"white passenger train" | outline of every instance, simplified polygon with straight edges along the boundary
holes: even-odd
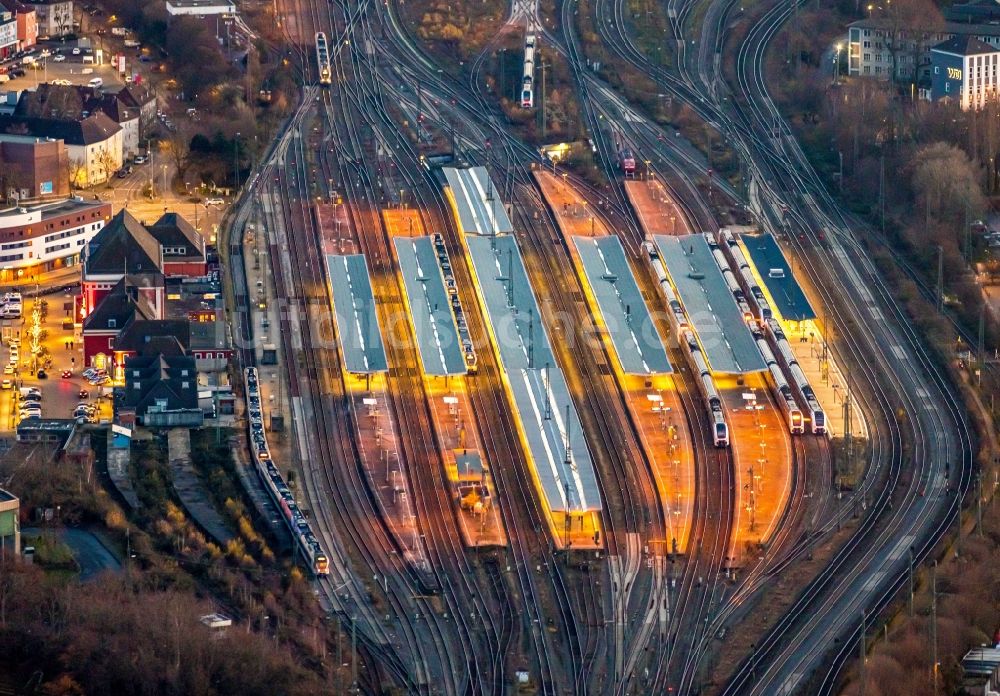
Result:
[[[245,369],[248,420],[251,448],[254,454],[258,473],[275,505],[280,509],[283,517],[290,530],[294,543],[305,559],[313,573],[317,575],[327,575],[329,571],[328,559],[311,529],[310,525],[299,509],[292,494],[271,458],[262,419],[262,408],[257,369],[252,367]]]
[[[529,109],[534,107],[534,74],[535,52],[535,35],[528,32],[525,42],[521,98],[521,107],[525,109]]]
[[[716,262],[720,269],[727,285],[735,300],[743,316],[745,322],[749,323],[753,321],[754,316],[746,297],[735,276],[728,261],[716,242],[714,236],[710,233],[704,233],[705,238]]]
[[[744,254],[731,231],[724,228],[719,231],[719,244],[725,244],[749,291],[756,306],[758,320],[763,322],[772,317],[772,312],[769,304],[762,290],[754,277]]]
[[[804,429],[803,415],[795,399],[792,391],[785,376],[777,362],[773,353],[769,346],[763,333],[757,326],[753,326],[751,330],[759,350],[769,370],[779,406],[787,419],[789,429],[792,434],[804,434]]]
[[[330,85],[332,81],[332,73],[330,63],[329,47],[325,33],[319,31],[315,36],[315,49],[320,85]]]
[[[778,322],[770,317],[765,323],[771,335],[793,383],[810,419],[812,434],[822,434],[827,432],[825,413],[822,409],[804,373],[798,363]]]
[[[692,364],[698,375],[711,425],[713,442],[716,447],[728,447],[730,443],[729,427],[720,398],[706,360],[690,326],[685,310],[674,292],[655,246],[652,242],[647,241],[642,244],[670,308],[679,342],[686,347]]]

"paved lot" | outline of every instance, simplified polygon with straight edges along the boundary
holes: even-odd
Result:
[[[86,85],[92,78],[99,77],[103,79],[105,87],[116,91],[124,84],[108,62],[111,54],[105,53],[105,65],[83,64],[83,55],[71,56],[72,45],[57,45],[45,44],[34,55],[38,63],[37,69],[31,66],[20,65],[25,71],[25,75],[0,84],[0,91],[19,91],[27,89],[35,89],[39,83],[57,80],[67,80],[72,84]],[[54,62],[55,50],[61,50],[66,57],[65,62]],[[42,48],[47,48],[54,53],[47,58],[38,57]],[[7,64],[11,67],[15,66],[20,60]]]
[[[9,363],[10,349],[10,338],[17,334],[22,338],[14,378],[14,387],[38,387],[42,393],[42,418],[69,418],[80,400],[78,394],[81,389],[87,389],[90,395],[85,401],[99,405],[99,419],[111,419],[111,404],[109,399],[97,399],[99,389],[90,385],[80,374],[83,358],[82,343],[73,334],[73,329],[63,329],[63,322],[69,315],[64,305],[73,301],[68,293],[60,292],[38,298],[39,302],[47,302],[47,309],[41,322],[41,361],[34,359],[30,351],[31,340],[30,335],[35,299],[25,297],[23,317],[19,320],[0,321],[0,338],[2,342],[0,360],[4,366]],[[16,389],[0,389],[0,432],[11,432],[16,428],[18,417]],[[51,368],[46,371],[47,379],[38,379],[36,369],[39,364],[44,365],[47,356],[51,361]],[[62,370],[72,370],[73,376],[67,379],[61,377]],[[73,348],[67,346],[72,340]]]

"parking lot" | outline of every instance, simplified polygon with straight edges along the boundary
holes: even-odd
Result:
[[[17,91],[35,89],[39,83],[62,81],[76,85],[86,85],[92,78],[101,77],[105,87],[117,91],[123,84],[119,76],[109,63],[112,53],[107,51],[104,55],[105,65],[84,64],[87,49],[80,49],[80,55],[73,55],[74,45],[51,42],[38,46],[30,56],[36,61],[36,65],[25,65],[22,58],[5,62],[2,67],[9,71],[19,68],[25,72],[23,76],[13,77],[0,85],[1,91]],[[47,50],[52,54],[42,58],[43,50]],[[91,59],[96,58],[96,50],[92,51]],[[57,56],[63,56],[62,61]]]
[[[40,418],[72,418],[79,403],[86,403],[96,407],[91,420],[95,422],[112,418],[111,399],[98,396],[110,392],[110,388],[94,386],[81,373],[83,354],[82,345],[71,328],[64,328],[64,322],[71,319],[72,296],[65,292],[59,292],[36,298],[24,297],[22,318],[0,320],[0,359],[5,369],[0,396],[0,432],[8,433],[13,431],[21,417],[20,412],[26,401],[19,391],[36,387],[40,395]],[[34,321],[37,301],[39,311],[38,322]],[[37,335],[38,353],[32,350]],[[87,395],[81,398],[80,391],[86,389]],[[16,362],[11,362],[12,351],[16,356]],[[7,365],[12,365],[14,370],[7,370]],[[64,371],[69,372],[69,376],[63,377]]]

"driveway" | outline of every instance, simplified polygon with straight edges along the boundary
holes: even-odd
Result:
[[[80,569],[80,581],[87,581],[102,572],[107,571],[120,572],[122,568],[121,562],[108,546],[96,535],[88,530],[77,528],[60,528],[54,530],[61,541],[69,546]],[[44,532],[38,528],[23,528],[21,537],[30,536],[38,536]]]

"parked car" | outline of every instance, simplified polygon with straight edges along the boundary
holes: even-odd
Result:
[[[11,389],[13,386],[12,380],[8,378],[4,378],[0,384],[0,388],[7,390]]]
[[[81,54],[81,50],[79,47],[75,47],[71,50],[72,55],[76,56]]]
[[[62,54],[57,54],[52,58],[53,62],[63,62],[66,60],[66,56]]]
[[[135,157],[133,161],[135,165],[142,165],[146,163],[146,157],[141,155],[139,155]]]
[[[205,206],[219,206],[224,205],[224,200],[221,198],[209,198],[204,201]]]

